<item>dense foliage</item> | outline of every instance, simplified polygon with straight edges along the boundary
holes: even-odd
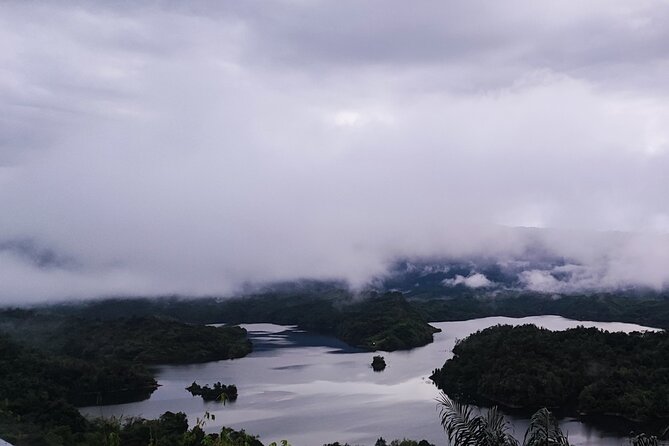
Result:
[[[451,321],[494,316],[521,317],[544,315],[557,315],[571,319],[607,322],[625,322],[660,328],[669,329],[669,296],[662,294],[637,295],[608,293],[581,295],[549,295],[538,293],[508,291],[489,294],[468,289],[459,291],[456,295],[436,298],[410,298],[408,302],[430,321]]]
[[[194,381],[190,386],[186,388],[193,396],[200,396],[205,401],[218,401],[224,403],[228,401],[236,401],[238,397],[238,391],[236,385],[226,385],[219,382],[215,383],[212,388],[207,385],[201,386]]]
[[[436,384],[449,395],[467,402],[497,403],[510,407],[536,409],[544,406],[576,410],[580,413],[618,415],[634,421],[669,417],[669,333],[611,333],[592,328],[579,328],[554,332],[531,325],[516,326],[496,326],[480,331],[457,343],[453,350],[454,356],[431,376]]]
[[[204,362],[242,357],[251,352],[252,348],[245,329],[236,326],[226,327],[217,327],[187,324],[171,320],[166,320],[153,317],[143,317],[104,321],[79,321],[70,325],[66,331],[60,332],[61,351],[68,355],[85,359],[94,359],[107,357],[147,364],[184,363]]]
[[[34,436],[38,438],[50,436],[59,438],[72,432],[83,432],[87,427],[87,422],[73,405],[84,402],[93,403],[105,397],[115,398],[118,394],[147,396],[156,388],[156,382],[148,371],[141,365],[122,364],[105,361],[84,361],[73,358],[51,355],[22,346],[4,335],[0,335],[0,421],[0,436],[8,439],[27,436],[29,441]],[[26,440],[25,444],[33,444]]]
[[[434,333],[438,330],[428,324],[425,318],[408,303],[401,293],[370,294],[363,297],[354,297],[348,291],[336,290],[322,290],[315,294],[287,293],[269,293],[242,298],[222,300],[211,299],[189,300],[174,299],[140,300],[129,299],[92,303],[81,306],[61,306],[51,310],[86,318],[109,318],[119,314],[139,315],[154,314],[174,317],[186,322],[269,323],[296,325],[303,329],[335,336],[351,345],[371,350],[382,350],[389,351],[417,347],[432,342]]]
[[[132,317],[107,320],[100,320],[60,315],[36,311],[6,310],[0,312],[0,328],[23,342],[50,352],[86,360],[98,360],[105,359],[145,364],[186,363],[202,362],[243,357],[253,349],[245,329],[235,326],[217,327],[184,323],[176,320],[157,317]]]
[[[374,356],[371,365],[374,371],[381,371],[385,369],[386,368],[386,364],[385,360],[383,356]]]
[[[521,443],[511,434],[510,425],[496,407],[492,407],[483,414],[475,414],[473,408],[453,400],[442,394],[439,400],[441,423],[445,431],[450,444],[454,446],[517,446]],[[529,425],[522,442],[523,446],[570,446],[567,437],[561,430],[556,419],[545,407],[532,415]]]
[[[83,428],[73,433],[64,426],[45,434],[41,432],[30,432],[17,435],[8,435],[6,438],[17,446],[263,446],[257,437],[247,434],[244,430],[238,431],[225,427],[221,429],[220,433],[206,434],[203,429],[206,420],[199,420],[193,428],[189,430],[188,419],[184,413],[166,412],[156,420],[148,420],[141,418],[115,419],[97,419],[87,422]]]
[[[430,343],[433,339],[433,334],[439,330],[429,325],[411,306],[404,298],[401,293],[388,293],[384,295],[373,296],[342,307],[338,319],[338,323],[334,332],[339,338],[352,345],[359,346],[372,350],[392,351],[420,346]]]
[[[155,299],[116,299],[52,307],[52,311],[78,315],[84,318],[114,319],[119,317],[161,315],[192,323],[246,323],[265,322],[297,325],[303,329],[339,336],[348,342],[357,343],[359,339],[341,337],[358,330],[362,325],[354,323],[353,331],[342,326],[344,312],[354,313],[359,309],[366,313],[373,310],[361,303],[367,299],[355,297],[349,292],[333,284],[309,287],[308,291],[293,289],[285,292],[275,291],[232,299],[205,298],[201,299],[184,299],[175,297]],[[630,322],[669,330],[669,297],[668,293],[636,292],[602,293],[583,295],[550,295],[509,289],[490,292],[472,289],[462,286],[446,288],[436,279],[433,292],[421,294],[411,293],[404,295],[401,305],[394,303],[396,307],[406,306],[410,319],[417,322],[432,321],[451,321],[493,316],[521,317],[551,314],[579,320]],[[423,333],[419,339],[406,344],[406,348],[424,344],[430,337]],[[380,299],[395,295],[367,293]],[[403,339],[399,328],[396,337]]]
[[[24,444],[43,444],[36,439],[53,438],[52,444],[70,444],[70,435],[87,433],[92,427],[79,413],[75,406],[129,402],[145,399],[157,388],[157,384],[147,365],[172,362],[196,362],[241,357],[252,350],[244,329],[237,327],[215,327],[191,325],[176,321],[156,318],[134,318],[102,321],[90,320],[22,310],[5,310],[0,315],[0,356],[0,438],[17,438]]]

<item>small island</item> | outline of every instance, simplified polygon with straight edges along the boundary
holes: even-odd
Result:
[[[374,371],[377,372],[383,371],[386,367],[386,363],[384,357],[379,355],[378,356],[374,356],[371,365]]]
[[[237,386],[233,385],[226,385],[219,382],[215,383],[212,388],[207,385],[203,386],[198,385],[195,381],[190,386],[186,388],[193,396],[200,396],[205,401],[217,401],[225,403],[228,401],[235,402],[238,396]]]

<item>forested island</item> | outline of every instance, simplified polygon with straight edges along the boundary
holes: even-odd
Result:
[[[238,388],[234,385],[226,385],[219,382],[215,383],[211,388],[207,385],[201,386],[194,381],[190,386],[186,388],[193,396],[200,396],[205,401],[218,401],[223,403],[236,401],[238,397]]]
[[[374,371],[377,372],[383,371],[386,367],[386,363],[384,357],[382,356],[374,356],[371,365]]]
[[[515,326],[501,325],[482,330],[457,343],[453,350],[454,358],[447,360],[441,369],[435,370],[431,378],[446,394],[465,402],[479,404],[499,404],[507,407],[534,410],[543,407],[557,408],[576,414],[620,416],[637,422],[669,418],[669,332],[611,333],[592,328],[578,328],[561,331],[551,331],[531,325]]]

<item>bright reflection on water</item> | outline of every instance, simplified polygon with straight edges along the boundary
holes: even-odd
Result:
[[[163,366],[158,368],[157,378],[161,386],[148,400],[137,403],[83,408],[82,412],[95,416],[140,416],[153,419],[168,410],[186,412],[192,424],[206,412],[216,415],[215,421],[207,420],[206,431],[213,431],[224,425],[259,435],[264,443],[286,439],[295,446],[312,446],[334,441],[372,445],[380,435],[388,440],[398,438],[426,439],[437,445],[447,443],[439,423],[435,399],[439,393],[428,378],[429,374],[451,356],[455,341],[483,328],[498,324],[521,324],[530,323],[553,330],[561,330],[579,325],[599,327],[610,331],[639,331],[647,328],[632,324],[581,322],[554,316],[518,318],[494,317],[458,322],[442,322],[432,324],[442,329],[431,345],[409,351],[383,353],[388,366],[384,372],[376,373],[370,367],[373,354],[354,350],[334,338],[302,332],[292,327],[269,324],[245,324],[254,344],[254,352],[245,358],[193,365]],[[562,425],[574,445],[618,445],[626,443],[624,439],[571,419],[564,419]],[[224,406],[215,402],[204,403],[200,398],[191,396],[184,388],[194,381],[204,385],[219,382],[238,385],[239,399]],[[527,426],[527,419],[509,416],[513,420],[514,431],[521,440]]]

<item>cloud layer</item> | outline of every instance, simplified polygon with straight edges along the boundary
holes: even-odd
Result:
[[[663,287],[669,278],[669,198],[669,80],[669,6],[663,2],[426,2],[417,7],[394,1],[340,2],[281,0],[274,2],[153,2],[141,5],[119,2],[2,2],[0,14],[0,302],[23,302],[120,294],[226,294],[245,283],[296,278],[344,278],[357,285],[382,272],[392,257],[411,255],[508,255],[524,251],[528,236],[506,228],[522,226],[560,229],[541,236],[543,246],[598,269],[597,280]],[[41,264],[15,247],[26,242],[69,261]],[[606,231],[622,231],[630,234],[612,237]]]

